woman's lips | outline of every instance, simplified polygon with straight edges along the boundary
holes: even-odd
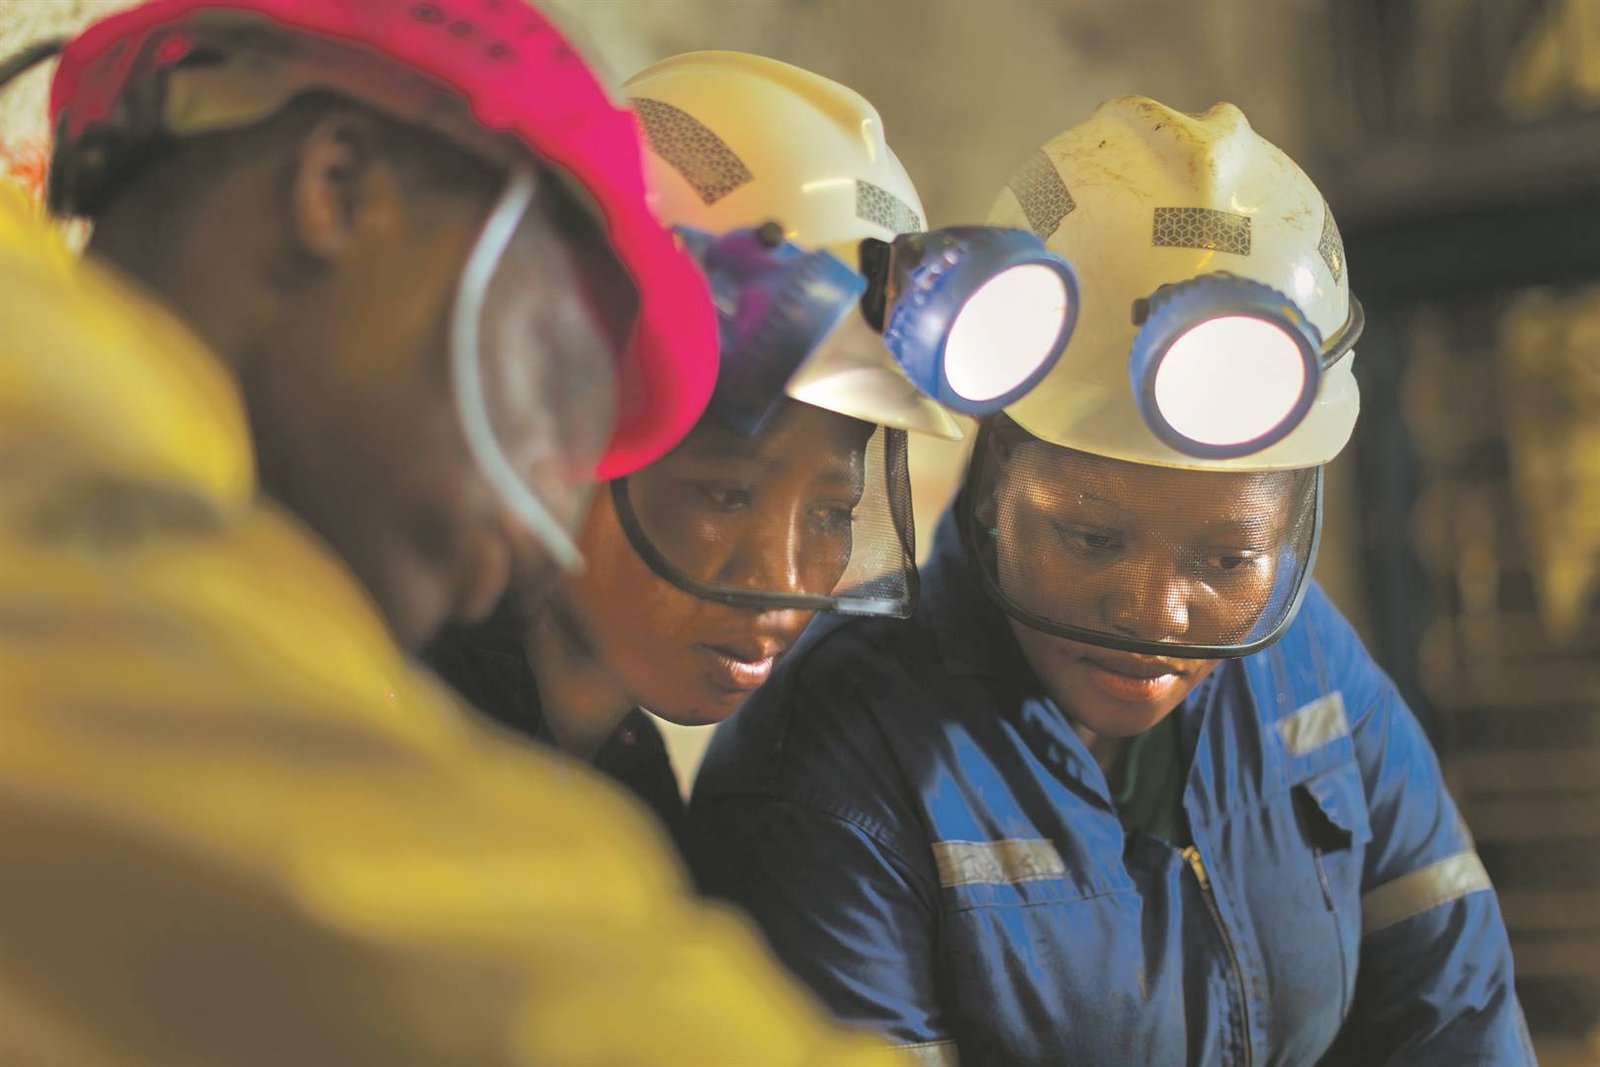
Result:
[[[1088,680],[1108,696],[1125,703],[1156,703],[1172,695],[1180,686],[1186,672],[1171,662],[1155,658],[1106,654],[1082,657]]]
[[[703,644],[699,646],[711,665],[707,680],[716,688],[731,692],[749,692],[758,688],[768,680],[782,649],[749,649]]]

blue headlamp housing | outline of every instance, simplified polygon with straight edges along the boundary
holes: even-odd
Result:
[[[1132,321],[1140,327],[1130,352],[1129,375],[1135,402],[1146,425],[1170,448],[1201,459],[1228,459],[1259,452],[1287,436],[1301,423],[1315,402],[1324,367],[1348,351],[1360,329],[1360,309],[1352,297],[1351,322],[1338,334],[1336,350],[1324,353],[1321,332],[1289,297],[1265,284],[1223,271],[1164,285],[1147,298],[1133,302]],[[1178,413],[1184,408],[1217,413],[1218,434],[1196,432],[1197,422]],[[1189,366],[1169,377],[1163,371],[1176,369],[1175,353]],[[1241,370],[1254,380],[1240,380]]]
[[[918,390],[956,412],[980,417],[1002,409],[1031,390],[1058,361],[1076,324],[1079,284],[1071,266],[1028,231],[981,226],[958,227],[861,243],[859,273],[827,251],[807,252],[786,239],[777,222],[717,235],[679,226],[676,233],[706,274],[718,312],[722,363],[709,410],[731,428],[750,437],[759,433],[783,400],[785,386],[803,362],[856,309],[883,337],[884,345]]]
[[[1002,409],[1030,391],[1058,362],[1076,325],[1079,285],[1072,267],[1029,231],[985,226],[962,226],[897,237],[891,242],[864,240],[861,255],[863,270],[876,282],[866,304],[869,321],[881,324],[885,345],[917,388],[949,409],[979,417]]]

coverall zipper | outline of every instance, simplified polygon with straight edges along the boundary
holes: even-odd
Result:
[[[1191,845],[1182,849],[1181,854],[1194,873],[1208,910],[1218,930],[1228,955],[1232,971],[1240,993],[1241,1022],[1243,1042],[1243,1064],[1247,1067],[1253,1063],[1252,1043],[1249,1026],[1248,989],[1234,944],[1228,932],[1216,903],[1209,878],[1197,846]]]

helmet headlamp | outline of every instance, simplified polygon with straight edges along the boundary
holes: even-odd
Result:
[[[1133,320],[1139,327],[1129,359],[1130,382],[1139,413],[1152,432],[1176,451],[1203,459],[1229,459],[1258,452],[1283,439],[1301,423],[1314,403],[1324,370],[1351,350],[1364,322],[1359,303],[1351,295],[1346,323],[1326,345],[1319,330],[1290,298],[1265,284],[1220,271],[1160,287],[1152,296],[1134,302]]]
[[[758,433],[784,396],[784,387],[802,363],[832,341],[863,333],[847,327],[860,318],[875,332],[918,391],[955,411],[979,417],[997,412],[1030,390],[1057,363],[1075,327],[1079,285],[1072,267],[1027,231],[982,226],[960,227],[861,243],[859,274],[827,251],[806,252],[785,239],[776,222],[715,236],[679,226],[680,237],[706,273],[718,308],[723,361],[712,409],[731,427],[749,435]]]
[[[862,269],[869,277],[868,316],[882,326],[885,345],[917,389],[951,409],[977,418],[999,411],[1031,390],[1060,359],[1074,328],[1078,306],[1078,283],[1072,267],[1028,231],[986,226],[962,226],[897,237],[891,243],[867,239],[862,246]]]

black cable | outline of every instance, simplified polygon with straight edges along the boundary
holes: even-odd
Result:
[[[31,45],[17,53],[0,61],[0,90],[13,80],[40,63],[55,57],[65,48],[68,39],[63,36],[44,40]]]

